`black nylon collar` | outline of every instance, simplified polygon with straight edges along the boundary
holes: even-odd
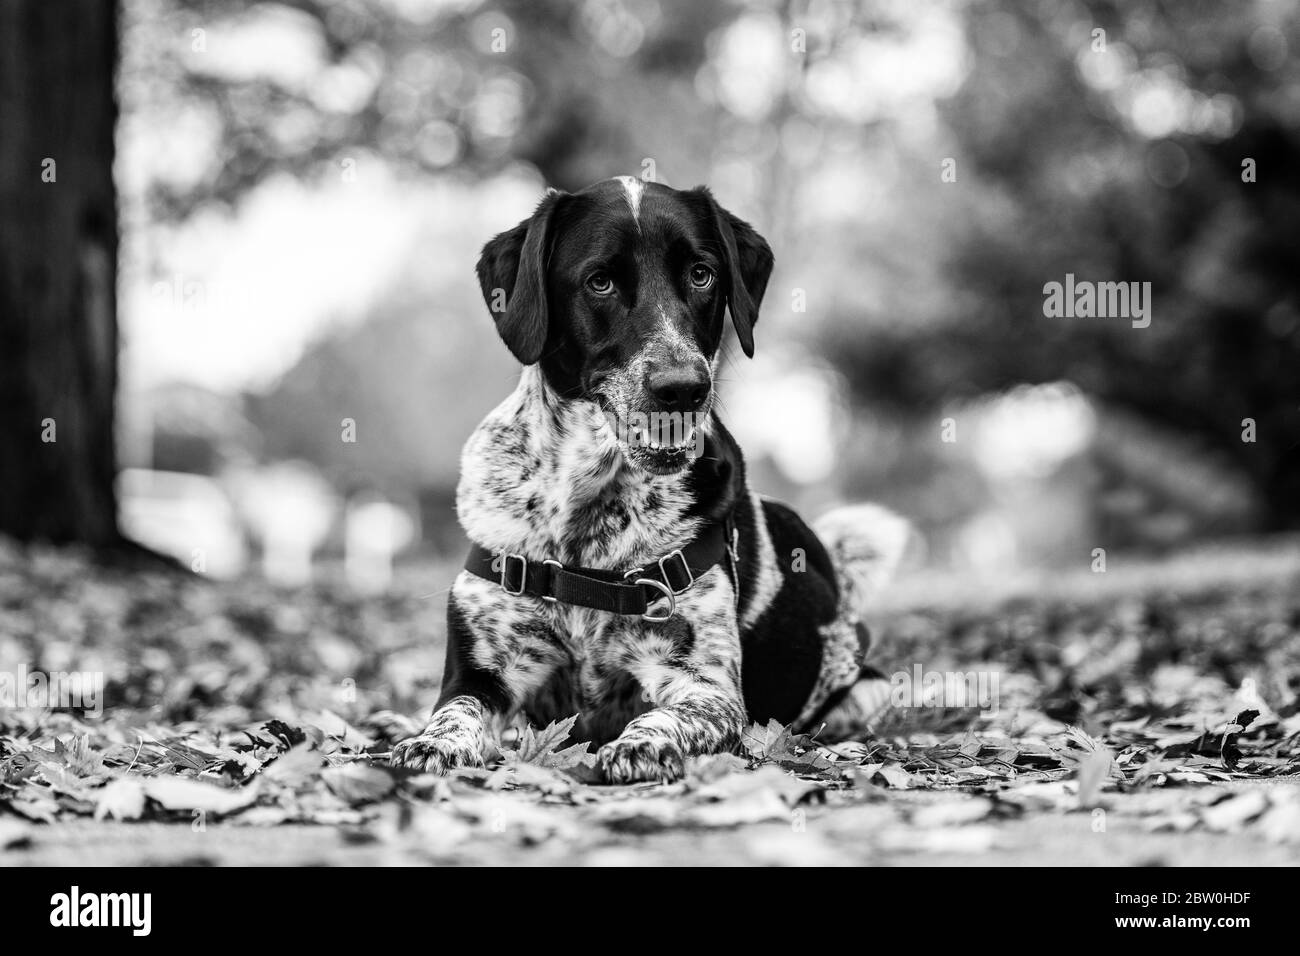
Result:
[[[496,582],[510,595],[523,595],[625,615],[640,615],[651,621],[668,619],[675,610],[675,597],[689,589],[697,579],[728,557],[728,569],[734,579],[733,525],[729,514],[725,520],[712,523],[689,543],[640,568],[618,571],[564,566],[552,559],[532,560],[520,554],[493,552],[473,543],[465,564],[466,570],[484,579]],[[667,598],[667,607],[648,614],[649,606]]]

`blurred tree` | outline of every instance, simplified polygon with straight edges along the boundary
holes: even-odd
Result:
[[[575,188],[606,174],[612,162],[634,171],[641,160],[626,132],[632,122],[624,104],[637,99],[637,71],[673,70],[678,100],[689,99],[691,69],[703,56],[703,37],[733,10],[677,0],[637,18],[622,6],[523,2],[439,6],[356,0],[229,0],[127,0],[127,53],[119,82],[130,111],[191,145],[207,137],[214,147],[191,176],[169,148],[154,150],[152,169],[129,169],[128,196],[145,200],[130,218],[181,219],[214,204],[231,204],[273,175],[335,175],[370,156],[423,173],[479,173],[524,159],[556,185]],[[20,538],[121,544],[116,522],[114,432],[118,339],[116,308],[118,217],[113,176],[119,5],[108,0],[75,0],[72,7],[31,0],[0,3],[0,310],[0,398],[7,412],[0,423],[0,530]],[[284,45],[285,71],[245,71],[239,48],[249,39]],[[318,58],[323,69],[296,83],[292,70]],[[628,56],[638,51],[637,70],[624,70]]]
[[[1012,2],[851,4],[820,0],[736,3],[500,0],[467,4],[381,0],[127,0],[120,87],[125,117],[154,135],[122,169],[127,230],[229,205],[278,176],[337,179],[374,162],[415,175],[474,181],[522,161],[563,189],[655,162],[658,179],[684,186],[706,178],[752,207],[779,250],[764,337],[814,338],[865,399],[917,417],[948,401],[1022,383],[1070,378],[1090,394],[1201,440],[1233,459],[1268,502],[1271,526],[1300,525],[1300,375],[1298,92],[1295,0],[1163,3],[1145,0],[1021,4]],[[0,111],[7,219],[0,223],[0,308],[33,319],[5,326],[3,395],[10,400],[0,490],[56,487],[41,462],[15,453],[56,392],[104,427],[73,426],[98,488],[111,490],[113,299],[112,108],[100,43],[112,35],[111,14],[97,13],[75,39],[54,35],[42,4],[5,3]],[[400,422],[392,404],[447,367],[402,351],[419,327],[416,306],[381,306],[374,329],[307,352],[302,365],[253,414],[269,430],[272,453],[303,455],[342,473],[347,452],[330,439],[336,414],[312,403],[316,381],[330,382],[335,403],[374,411],[367,420],[394,422],[372,459],[381,472],[403,482],[436,469],[419,429]],[[1124,321],[1044,318],[1041,287],[1071,272],[1084,279],[1151,281],[1157,306],[1150,329],[1130,329]],[[80,118],[84,110],[103,120],[64,130],[73,159],[96,167],[47,187],[25,178],[62,121],[33,132],[32,118]],[[89,521],[12,502],[4,524]],[[316,411],[327,446],[299,434],[299,417]],[[958,157],[958,181],[940,182],[938,159]],[[386,388],[370,387],[364,369],[394,367]],[[94,72],[98,86],[82,93],[66,78]],[[808,313],[780,301],[794,291],[810,294]],[[1241,442],[1243,418],[1257,421],[1257,442]],[[1256,161],[1257,181],[1241,180],[1245,157]],[[1107,30],[1108,49],[1091,49],[1096,27]],[[32,331],[65,329],[66,341]]]
[[[213,203],[230,205],[274,175],[338,177],[349,161],[359,167],[370,157],[416,174],[482,175],[518,161],[530,163],[553,186],[573,190],[610,175],[610,169],[639,173],[647,122],[686,139],[673,154],[689,156],[688,144],[708,141],[707,124],[679,124],[679,111],[701,112],[691,79],[706,55],[705,40],[716,26],[738,15],[738,7],[673,0],[652,4],[502,0],[482,4],[392,3],[375,0],[128,0],[132,33],[124,73],[125,102],[155,121],[173,114],[179,121],[203,119],[213,148],[187,176],[163,167],[149,180],[146,198],[150,217],[177,220]],[[250,40],[284,45],[281,68],[251,68],[231,51]],[[649,77],[655,77],[656,107],[644,110]],[[669,168],[671,156],[654,157]]]
[[[1029,6],[1005,0],[973,4],[965,21],[974,66],[962,88],[943,109],[961,171],[957,184],[934,183],[953,203],[952,239],[942,256],[949,292],[946,308],[930,304],[865,331],[860,323],[829,328],[825,340],[862,397],[907,409],[934,408],[945,402],[1023,383],[1070,379],[1095,396],[1200,442],[1207,451],[1235,463],[1266,503],[1262,520],[1268,528],[1300,528],[1300,111],[1300,61],[1286,52],[1300,41],[1296,3],[1114,2]],[[1150,328],[1133,328],[1123,318],[1047,318],[1042,287],[1068,273],[1082,280],[1150,281],[1155,305]],[[1243,441],[1244,419],[1254,420],[1256,441]]]
[[[0,258],[0,457],[0,531],[23,540],[77,541],[106,548],[120,543],[116,520],[114,438],[117,341],[115,306],[118,233],[113,169],[116,110],[114,80],[118,44],[117,3],[100,0],[73,0],[55,5],[41,0],[6,0],[0,7]]]

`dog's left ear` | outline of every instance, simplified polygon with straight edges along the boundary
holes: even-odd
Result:
[[[711,206],[715,225],[720,240],[727,273],[724,286],[733,323],[742,348],[747,357],[753,357],[754,351],[753,327],[757,320],[759,308],[774,264],[773,254],[768,242],[748,224],[721,207],[706,187],[700,187],[700,191]]]
[[[483,296],[502,339],[518,361],[525,365],[536,363],[542,355],[549,330],[547,295],[546,268],[551,220],[563,194],[556,190],[549,190],[529,219],[495,237],[484,246],[476,268]]]

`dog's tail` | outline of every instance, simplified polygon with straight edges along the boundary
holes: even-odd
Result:
[[[914,535],[912,526],[903,518],[878,505],[860,504],[835,508],[813,523],[813,529],[829,553],[839,583],[839,625],[856,635],[857,654],[846,675],[847,683],[831,694],[825,707],[811,718],[825,740],[855,739],[868,731],[889,708],[892,684],[881,672],[863,661],[871,641],[863,618],[896,571]]]
[[[814,521],[813,529],[828,551],[837,575],[840,594],[840,615],[849,620],[859,620],[895,573],[913,535],[912,527],[907,520],[876,504],[856,504],[835,508]]]

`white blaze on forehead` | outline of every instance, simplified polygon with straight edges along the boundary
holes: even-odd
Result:
[[[631,176],[615,177],[623,187],[634,219],[639,223],[639,208],[644,186],[642,182]]]

